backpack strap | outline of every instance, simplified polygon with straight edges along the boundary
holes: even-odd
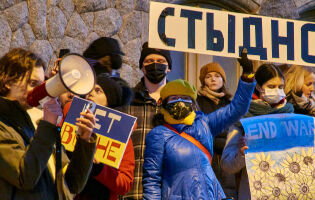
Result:
[[[197,147],[208,157],[210,163],[210,165],[212,161],[212,157],[208,150],[198,141],[194,138],[188,134],[184,132],[180,133],[173,127],[169,124],[166,124],[162,125],[169,129],[176,133],[182,137],[189,141]]]

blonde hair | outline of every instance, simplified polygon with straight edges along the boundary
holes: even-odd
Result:
[[[311,74],[314,73],[313,71],[307,68],[297,65],[291,65],[291,67],[286,71],[285,76],[285,93],[288,94],[291,92],[296,93],[302,90],[302,87],[304,83],[304,79]]]

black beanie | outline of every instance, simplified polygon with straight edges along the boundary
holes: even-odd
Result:
[[[106,96],[108,103],[108,107],[113,108],[118,107],[122,105],[122,89],[120,85],[114,80],[107,76],[102,74],[102,75],[99,76],[98,75],[96,84],[98,84],[103,90]]]
[[[158,54],[164,56],[168,63],[169,68],[171,71],[172,67],[172,61],[170,53],[168,50],[157,49],[153,48],[149,48],[148,46],[148,42],[145,42],[142,47],[141,56],[140,55],[139,66],[141,70],[144,59],[149,55],[152,54]]]
[[[108,37],[101,37],[92,42],[88,48],[84,51],[83,56],[87,58],[95,59],[99,59],[107,55],[125,55],[120,48],[118,41],[116,39]]]

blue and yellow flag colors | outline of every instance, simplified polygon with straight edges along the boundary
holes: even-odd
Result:
[[[131,116],[115,110],[105,107],[96,104],[95,114],[96,118],[96,123],[95,127],[93,131],[97,134],[97,142],[95,155],[95,159],[100,162],[118,169],[126,147],[128,141],[131,134],[136,121],[136,117]],[[79,98],[75,97],[72,102],[71,106],[66,117],[61,130],[62,143],[68,151],[73,151],[76,143],[76,132],[77,126],[75,125],[76,119],[80,117],[80,113],[88,102],[89,101]]]
[[[251,194],[252,199],[315,199],[315,169],[314,118],[309,116],[294,114],[275,114],[248,118],[241,120],[243,126],[246,134],[247,144],[249,148],[246,153],[246,166],[248,174]]]

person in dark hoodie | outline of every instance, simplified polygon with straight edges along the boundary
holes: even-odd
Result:
[[[121,85],[123,93],[123,100],[122,105],[126,105],[130,104],[133,98],[133,92],[129,85],[125,80],[120,77],[119,70],[122,66],[123,61],[121,57],[125,55],[121,49],[119,44],[117,40],[113,38],[107,37],[100,37],[91,43],[89,47],[84,51],[83,55],[94,69],[97,76],[104,73],[115,80]]]
[[[128,192],[131,188],[133,183],[135,163],[133,145],[131,139],[129,139],[119,168],[117,169],[97,162],[93,164],[91,175],[84,189],[80,194],[76,196],[75,200],[117,200],[118,195],[122,195]],[[97,77],[97,80],[94,89],[85,97],[86,99],[94,102],[99,105],[106,106],[114,109],[122,105],[122,90],[119,84],[112,79],[102,74]]]

